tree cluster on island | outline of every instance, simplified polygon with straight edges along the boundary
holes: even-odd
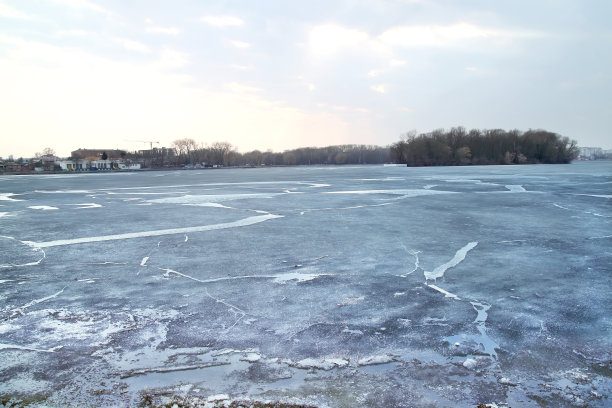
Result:
[[[418,134],[414,131],[408,133],[390,147],[390,152],[393,161],[411,166],[484,165],[506,164],[569,163],[578,156],[579,150],[576,141],[545,130],[530,130],[523,132],[516,130],[505,131],[501,129],[483,130],[473,129],[468,132],[464,127],[456,127],[446,131],[441,129],[426,133]]]

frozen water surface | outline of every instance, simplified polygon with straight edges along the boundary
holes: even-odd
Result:
[[[612,331],[612,163],[595,162],[566,165],[417,168],[373,166],[272,168],[106,174],[0,176],[0,397],[38,406],[135,406],[148,395],[161,402],[176,397],[209,405],[237,399],[290,401],[330,407],[379,406],[473,407],[482,402],[504,406],[610,406]]]

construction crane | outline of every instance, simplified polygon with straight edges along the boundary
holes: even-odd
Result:
[[[124,141],[130,142],[145,143],[149,143],[150,145],[150,150],[152,150],[152,146],[154,143],[158,144],[161,142],[157,141],[150,141],[132,140],[126,140]]]

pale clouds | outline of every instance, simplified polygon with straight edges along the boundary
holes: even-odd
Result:
[[[96,3],[91,1],[85,0],[52,0],[56,3],[74,8],[84,9],[90,11],[106,15],[111,15],[112,13],[108,10]]]
[[[374,85],[369,88],[375,92],[383,94],[386,93],[386,88],[384,85],[380,84],[381,85]]]
[[[384,30],[381,34],[371,33],[354,28],[331,24],[316,26],[311,29],[309,35],[309,44],[311,51],[314,55],[327,57],[336,56],[343,51],[349,50],[367,55],[380,56],[391,56],[405,48],[423,48],[432,47],[470,49],[477,50],[483,41],[497,44],[530,37],[536,37],[542,35],[535,31],[517,29],[499,30],[462,22],[448,25],[425,25],[397,26]],[[392,68],[405,65],[406,61],[394,58],[390,60],[389,64]],[[371,76],[375,76],[380,72],[370,71]]]
[[[236,40],[230,40],[230,42],[234,47],[239,48],[248,48],[252,45],[250,43],[242,41]]]
[[[1,3],[0,4],[0,17],[8,18],[13,19],[30,19],[31,17],[25,13],[22,12],[8,5]]]
[[[132,51],[136,51],[142,53],[149,53],[151,52],[150,48],[146,45],[142,43],[137,41],[124,38],[115,38],[114,41],[121,45],[126,49]]]
[[[147,27],[146,32],[156,34],[161,34],[173,36],[178,36],[180,33],[180,29],[173,27],[152,26],[148,26],[150,27]]]
[[[326,57],[330,57],[335,55],[342,50],[347,49],[357,50],[365,46],[371,41],[369,35],[365,32],[359,30],[332,24],[314,26],[309,33],[309,44],[311,52],[317,56]]]
[[[239,27],[243,26],[244,22],[243,20],[237,17],[231,16],[204,16],[200,20],[212,26],[221,28],[232,27]]]

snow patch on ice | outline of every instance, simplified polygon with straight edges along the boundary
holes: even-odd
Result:
[[[478,245],[478,242],[471,242],[466,245],[457,251],[454,257],[449,261],[441,265],[436,268],[432,272],[424,271],[424,273],[426,280],[435,280],[444,276],[444,274],[447,270],[456,266],[466,258],[467,253]]]
[[[355,330],[346,328],[341,332],[343,333],[357,335],[363,335],[363,332],[360,330]]]
[[[95,203],[83,203],[79,204],[69,204],[67,205],[76,206],[76,209],[84,209],[97,208],[101,208],[102,206],[102,205]]]
[[[193,232],[199,232],[216,230],[240,227],[252,225],[272,219],[284,217],[279,215],[267,214],[266,215],[254,216],[231,222],[225,223],[190,227],[167,229],[147,231],[119,234],[100,236],[87,237],[71,239],[42,242],[33,242],[27,241],[28,244],[36,248],[40,248],[69,245],[105,241],[130,239],[166,235],[183,234]]]
[[[431,195],[448,194],[455,194],[455,192],[447,191],[430,190],[420,189],[396,189],[392,190],[358,190],[340,191],[336,191],[324,192],[324,194],[344,194],[367,195],[383,194],[401,196],[401,198],[407,198],[414,197]]]
[[[521,185],[505,185],[505,188],[509,190],[507,191],[514,192],[526,192],[527,190]]]
[[[358,361],[358,365],[361,366],[373,365],[386,364],[396,361],[397,361],[396,357],[391,355],[374,355],[376,356],[371,356],[363,358],[359,360]]]
[[[234,200],[262,198],[272,198],[272,197],[285,194],[286,193],[244,193],[242,194],[228,194],[206,195],[187,195],[176,197],[171,197],[148,200],[147,201],[151,203],[166,204],[200,205],[210,206],[211,204]]]
[[[25,201],[23,200],[12,198],[13,196],[17,196],[21,194],[9,193],[0,193],[0,201],[15,201],[13,202],[20,201]]]
[[[58,346],[47,349],[41,349],[29,347],[10,344],[0,344],[0,350],[14,350],[31,351],[38,352],[51,353],[56,351],[62,348],[64,346]]]
[[[328,371],[335,368],[342,368],[348,366],[350,360],[343,358],[327,358],[321,359],[307,358],[294,363],[293,364],[295,367],[303,369],[319,369],[323,370]]]
[[[287,273],[281,274],[273,276],[273,282],[275,283],[284,284],[290,281],[295,281],[299,283],[313,280],[322,276],[330,276],[333,274],[307,274],[296,272],[289,272]]]
[[[429,284],[425,283],[426,286],[431,288],[445,295],[445,297],[453,298],[453,299],[457,300],[461,300],[458,296],[439,287],[433,284]]]
[[[45,211],[50,210],[59,210],[59,208],[58,207],[42,205],[37,205],[39,206],[28,206],[28,208],[37,210],[41,210]]]

